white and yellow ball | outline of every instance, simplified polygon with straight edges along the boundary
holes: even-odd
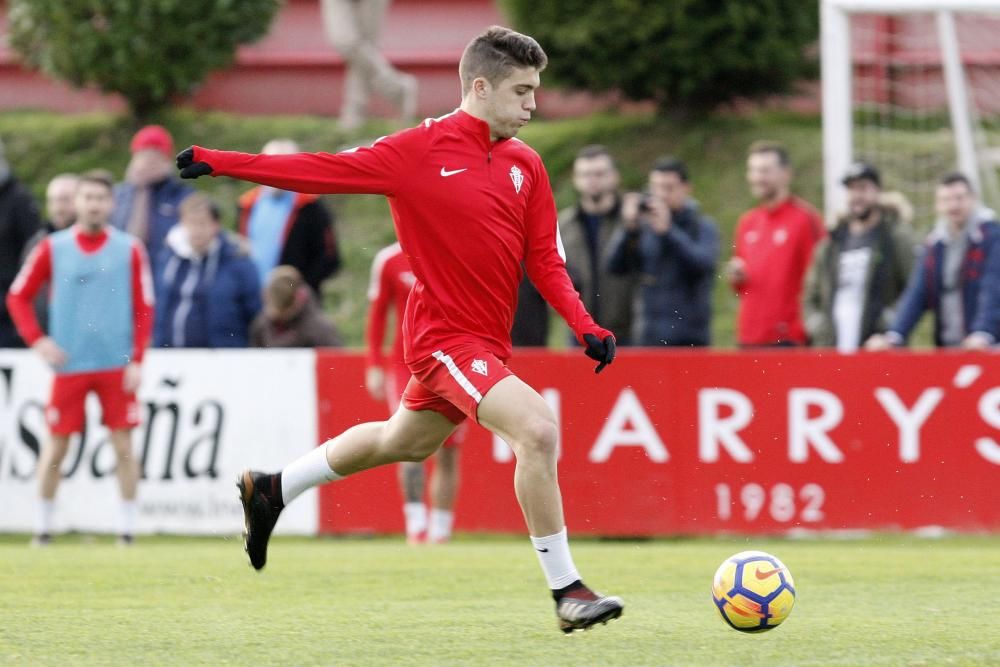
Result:
[[[786,566],[774,556],[762,551],[745,551],[736,554],[725,560],[715,573],[712,589],[714,603],[722,617],[731,627],[742,632],[762,632],[772,629],[782,623],[790,613],[794,604],[796,592],[791,574]]]

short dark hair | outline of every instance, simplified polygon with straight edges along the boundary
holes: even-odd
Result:
[[[531,37],[500,26],[491,26],[471,41],[466,47],[460,60],[459,71],[463,94],[469,91],[475,78],[482,77],[494,85],[508,77],[515,68],[532,67],[540,71],[546,67],[548,59],[538,42]]]
[[[954,171],[946,174],[940,178],[938,185],[943,186],[951,186],[957,184],[963,184],[970,193],[974,193],[975,189],[970,179],[963,172]]]
[[[769,140],[758,140],[751,144],[748,151],[748,156],[756,154],[767,153],[771,153],[777,156],[779,163],[782,167],[789,167],[791,163],[790,157],[788,152],[784,145],[778,142]]]
[[[611,162],[613,166],[617,167],[616,162],[614,158],[606,146],[598,144],[592,144],[582,147],[576,154],[575,159],[593,159],[601,157],[605,157]]]
[[[77,179],[77,187],[87,183],[94,183],[106,187],[109,191],[113,191],[114,183],[114,177],[109,171],[102,169],[93,169],[80,174]]]
[[[653,162],[651,170],[655,172],[670,173],[676,174],[680,180],[685,183],[689,182],[689,178],[688,169],[685,163],[681,160],[672,156],[665,156],[657,159]]]

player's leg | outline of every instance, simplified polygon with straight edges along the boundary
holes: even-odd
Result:
[[[459,441],[463,439],[466,424],[461,424],[435,455],[433,459],[434,468],[430,479],[430,493],[431,507],[427,539],[431,543],[444,543],[450,539],[454,520],[454,508],[459,478]]]
[[[592,591],[583,584],[570,554],[557,475],[558,428],[554,414],[539,394],[513,374],[496,383],[483,397],[479,404],[477,414],[479,423],[506,441],[516,455],[515,490],[529,529],[533,545],[554,597],[561,629],[567,632],[588,627],[621,616],[623,605],[619,598],[603,596]]]
[[[128,545],[132,543],[135,531],[137,486],[141,475],[138,458],[135,454],[132,441],[132,429],[139,424],[139,406],[135,392],[126,391],[124,384],[124,368],[94,374],[93,386],[101,403],[102,421],[110,432],[110,440],[117,458],[116,473],[120,494],[119,545]]]
[[[403,512],[407,542],[412,545],[418,544],[423,538],[427,530],[428,514],[427,507],[424,501],[425,483],[424,463],[410,462],[398,463],[397,469],[403,503]],[[388,365],[385,375],[385,396],[390,416],[397,411],[402,401],[403,393],[411,377],[409,370],[404,363],[395,362]]]
[[[136,505],[137,486],[140,476],[139,463],[132,446],[132,429],[116,429],[111,431],[110,437],[117,459],[116,472],[121,498],[121,514],[119,534],[119,541],[123,544],[128,544],[132,542],[135,531]]]
[[[50,543],[53,530],[53,521],[55,497],[62,475],[61,465],[68,450],[70,435],[53,434],[43,445],[39,457],[37,473],[39,493],[38,510],[35,527],[35,534],[31,543],[36,546],[44,546]]]
[[[61,466],[68,450],[70,436],[83,430],[85,422],[85,400],[90,387],[88,378],[82,374],[55,375],[45,415],[50,434],[49,440],[44,444],[40,453],[37,472],[39,495],[35,534],[31,544],[43,547],[51,542],[56,493],[62,477]]]
[[[265,566],[267,541],[282,509],[304,491],[317,485],[385,464],[406,461],[423,461],[434,452],[455,428],[455,423],[439,413],[428,410],[411,410],[401,407],[388,421],[367,423],[354,426],[293,462],[276,474],[245,471],[238,482],[244,507],[246,527],[245,546],[253,566],[258,570]]]
[[[420,462],[402,462],[397,465],[399,483],[404,503],[403,509],[405,522],[405,531],[408,543],[418,545],[428,527],[428,514],[424,499],[425,480],[424,463]]]

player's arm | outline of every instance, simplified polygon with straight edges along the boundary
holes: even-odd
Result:
[[[287,155],[264,155],[208,149],[198,146],[189,147],[177,155],[177,164],[182,178],[195,178],[205,175],[232,177],[295,192],[318,194],[378,194],[391,195],[396,192],[402,176],[409,172],[412,163],[422,158],[420,139],[415,129],[377,140],[371,147],[361,147],[337,153],[302,153]]]
[[[578,342],[585,346],[587,355],[600,363],[594,372],[599,372],[615,358],[615,338],[611,332],[597,325],[587,311],[571,281],[566,268],[565,254],[559,234],[556,208],[547,175],[543,167],[539,165],[531,191],[526,223],[526,233],[525,266],[529,276],[544,299],[561,315],[573,332]]]
[[[153,283],[147,254],[142,244],[136,241],[132,244],[131,261],[131,272],[133,320],[133,347],[131,359],[131,363],[141,364],[146,350],[150,342],[152,331],[154,315],[154,302]]]
[[[45,335],[40,326],[33,307],[33,302],[38,292],[51,279],[52,271],[50,240],[46,238],[37,245],[28,256],[16,277],[7,295],[7,308],[19,334],[26,344],[32,346]]]
[[[367,351],[366,360],[366,387],[373,399],[380,400],[384,399],[384,356],[383,349],[388,313],[391,303],[391,293],[384,255],[377,255],[372,265],[368,292],[369,308],[366,332]]]

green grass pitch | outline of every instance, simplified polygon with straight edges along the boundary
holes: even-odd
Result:
[[[268,567],[260,574],[248,568],[239,539],[145,538],[130,549],[116,548],[108,538],[65,537],[47,550],[29,549],[23,536],[0,537],[0,664],[283,665],[816,665],[1000,665],[1000,537],[917,538],[910,536],[877,536],[855,540],[771,540],[749,539],[626,541],[573,541],[575,561],[593,587],[625,597],[625,616],[593,631],[566,636],[557,630],[552,605],[527,539],[464,536],[443,547],[408,547],[399,539],[277,539],[272,545]],[[748,548],[768,550],[783,560],[793,573],[798,593],[796,607],[786,624],[763,635],[744,635],[727,628],[710,602],[712,573],[725,557]]]

